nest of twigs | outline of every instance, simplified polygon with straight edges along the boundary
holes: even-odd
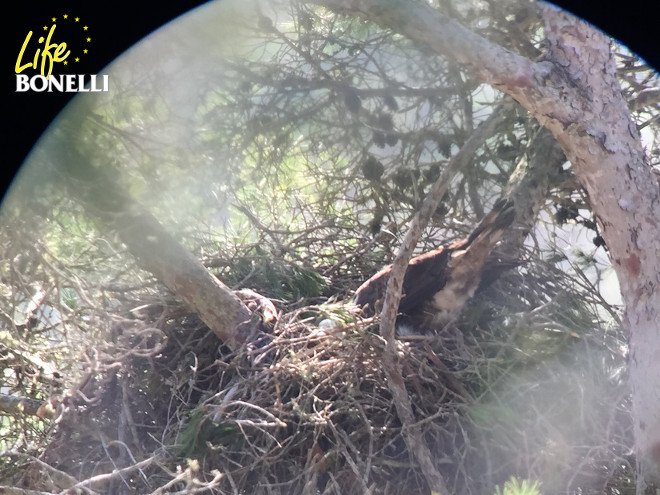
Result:
[[[14,480],[19,485],[39,490],[74,488],[101,493],[339,494],[386,493],[428,494],[428,485],[406,445],[382,364],[385,343],[378,333],[378,322],[361,318],[358,308],[342,303],[297,307],[280,315],[268,344],[230,351],[195,317],[176,304],[160,301],[114,318],[107,341],[86,352],[83,381],[62,400],[57,426],[42,458]],[[624,493],[633,476],[627,456],[630,436],[621,334],[593,327],[590,312],[575,302],[571,289],[544,267],[526,266],[524,275],[511,272],[473,302],[461,322],[438,335],[397,340],[405,384],[425,439],[449,488],[456,494],[488,494],[512,476],[542,481],[543,493]],[[544,299],[544,308],[529,312]]]

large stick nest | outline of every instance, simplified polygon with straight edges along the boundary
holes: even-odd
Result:
[[[376,321],[364,320],[351,304],[300,305],[279,315],[270,344],[228,351],[197,318],[175,303],[126,299],[122,309],[107,315],[112,321],[107,339],[85,353],[82,381],[63,395],[55,430],[40,463],[35,463],[15,481],[30,489],[61,490],[74,486],[101,493],[168,493],[183,492],[277,494],[428,493],[426,482],[406,447],[382,366],[384,346]],[[521,274],[511,272],[469,306],[462,321],[438,335],[397,341],[405,384],[439,469],[454,493],[490,493],[512,475],[541,480],[548,493],[616,493],[630,482],[628,396],[624,384],[621,334],[593,327],[591,315],[559,273],[548,273],[548,266],[527,265]],[[63,472],[73,477],[62,482]]]

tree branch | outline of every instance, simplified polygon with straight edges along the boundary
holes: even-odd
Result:
[[[556,79],[563,76],[550,61],[534,62],[478,35],[436,9],[424,3],[410,2],[403,0],[311,0],[311,2],[323,5],[337,12],[361,16],[383,27],[404,35],[419,46],[445,56],[461,64],[482,81],[505,92],[525,106],[523,102],[535,101],[555,88],[547,84],[549,78]],[[572,109],[567,107],[561,112],[557,107],[557,101],[553,100],[552,105],[557,118],[570,122],[576,116],[571,113]],[[576,88],[569,88],[572,97]]]
[[[512,107],[512,102],[508,101],[497,107],[491,114],[475,131],[460,150],[450,161],[425,198],[420,209],[411,222],[407,233],[393,261],[381,314],[380,332],[387,342],[383,359],[383,366],[388,378],[388,383],[399,418],[403,426],[402,434],[410,451],[415,457],[432,491],[442,494],[449,493],[443,478],[435,466],[433,456],[424,439],[423,431],[419,425],[415,426],[415,420],[411,402],[405,386],[398,357],[395,335],[395,327],[398,308],[401,298],[402,282],[414,249],[424,229],[455,176],[485,141],[493,135],[498,125],[505,120],[506,114]]]
[[[250,312],[233,291],[214,276],[160,224],[156,218],[147,211],[122,189],[111,169],[94,166],[71,143],[71,137],[76,135],[77,126],[70,117],[47,138],[50,142],[47,146],[56,151],[50,155],[54,166],[69,190],[86,207],[86,212],[100,223],[104,229],[116,231],[119,237],[143,268],[151,273],[188,305],[225,344],[234,349],[249,341],[254,331]],[[84,116],[76,115],[79,121],[85,122]]]

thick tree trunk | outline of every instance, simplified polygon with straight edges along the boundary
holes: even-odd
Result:
[[[635,439],[639,473],[638,494],[645,493],[647,483],[660,484],[660,351],[660,190],[647,162],[636,126],[632,121],[615,74],[616,67],[609,43],[605,36],[591,27],[549,6],[543,13],[552,61],[565,72],[567,83],[577,86],[583,97],[567,103],[577,116],[573,122],[562,122],[545,115],[538,117],[555,135],[574,167],[576,174],[588,193],[590,204],[597,217],[619,280],[626,309],[625,323],[629,332],[630,362],[630,377],[633,393],[633,408]]]
[[[608,39],[592,27],[549,5],[542,4],[541,11],[550,48],[544,61],[534,62],[480,37],[426,4],[395,0],[315,0],[320,4],[340,12],[362,16],[404,35],[426,48],[448,57],[464,65],[483,81],[510,95],[550,130],[571,162],[578,178],[589,195],[591,208],[597,217],[619,280],[626,308],[626,322],[629,332],[631,381],[633,390],[634,427],[639,473],[638,494],[643,493],[648,482],[660,485],[660,388],[657,381],[660,374],[660,222],[660,189],[645,156],[637,129],[631,118],[615,72],[615,62]]]

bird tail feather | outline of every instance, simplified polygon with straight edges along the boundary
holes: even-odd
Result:
[[[466,245],[469,246],[483,233],[488,230],[492,232],[498,231],[502,231],[508,227],[512,223],[515,218],[515,210],[513,201],[509,199],[501,198],[495,204],[492,209],[481,221],[469,236]]]

